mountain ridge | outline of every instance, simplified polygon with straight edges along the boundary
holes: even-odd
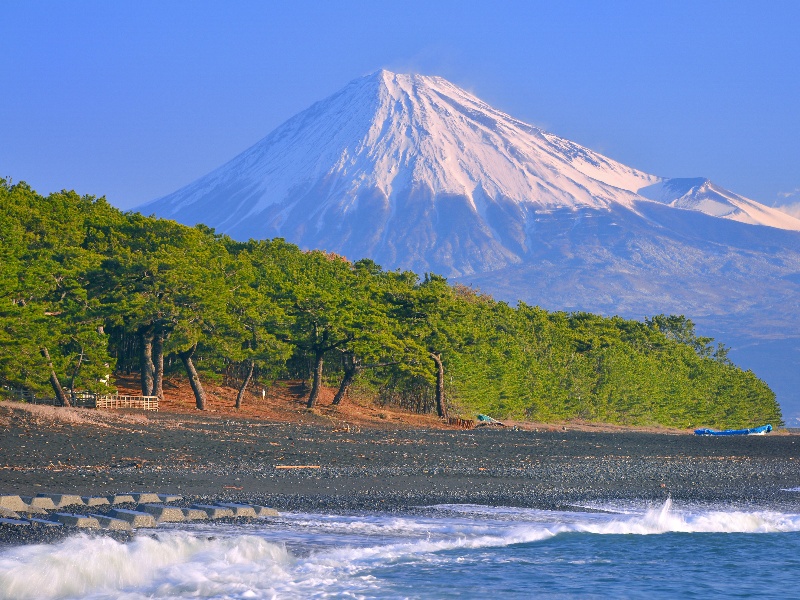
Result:
[[[592,208],[606,210],[619,204],[635,211],[640,202],[657,201],[679,208],[694,210],[751,223],[800,230],[799,220],[707,183],[692,192],[664,196],[675,181],[636,170],[575,143],[508,116],[442,78],[380,71],[351,82],[342,90],[293,117],[256,144],[213,172],[176,192],[140,208],[190,224],[201,221],[237,238],[284,237],[306,247],[325,247],[353,258],[368,256],[384,263],[418,271],[434,270],[450,277],[496,269],[525,261],[528,219],[535,213],[564,208]],[[434,226],[437,221],[460,225],[455,236]],[[718,211],[723,204],[732,208],[726,212]]]

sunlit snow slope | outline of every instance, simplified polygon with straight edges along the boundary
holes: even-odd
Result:
[[[621,164],[581,146],[509,117],[442,78],[379,72],[352,82],[338,93],[295,116],[251,148],[203,178],[139,209],[190,224],[201,222],[239,239],[281,236],[304,247],[329,249],[353,258],[368,256],[387,266],[436,271],[452,276],[488,271],[525,262],[530,244],[530,225],[535,214],[560,209],[605,209],[620,207],[636,212],[644,197],[636,192],[645,188],[659,202],[747,222],[800,230],[800,221],[714,187],[713,191],[735,205],[723,212],[705,189],[686,200],[686,190],[674,188],[669,182]]]

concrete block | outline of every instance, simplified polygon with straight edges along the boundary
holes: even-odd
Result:
[[[116,494],[107,496],[108,501],[111,505],[126,504],[132,504],[136,502],[133,496],[129,494]]]
[[[180,508],[167,506],[160,504],[141,504],[137,506],[137,510],[151,514],[156,518],[158,522],[183,522],[185,519],[183,512]]]
[[[48,497],[32,496],[21,496],[21,498],[27,505],[47,510],[54,510],[57,508],[55,504],[52,499]]]
[[[220,506],[231,509],[235,517],[248,517],[255,518],[257,515],[255,511],[252,506],[242,504],[232,503],[219,503],[219,507]]]
[[[178,501],[182,499],[182,496],[178,495],[170,494],[158,494],[159,501],[163,503],[168,503]]]
[[[110,501],[105,497],[96,497],[86,496],[81,498],[85,505],[90,506],[94,506],[109,505]]]
[[[84,503],[79,495],[61,494],[39,493],[38,497],[50,498],[53,502],[56,508],[61,508],[76,505],[83,505]]]
[[[88,529],[99,529],[100,525],[97,519],[91,516],[67,513],[55,513],[50,516],[51,520],[58,521],[64,525]]]
[[[0,517],[7,519],[19,519],[19,513],[16,511],[8,508],[4,508],[0,505]]]
[[[27,508],[27,504],[22,500],[20,496],[16,495],[0,495],[0,508],[4,508],[13,511],[23,511]]]
[[[158,526],[155,517],[149,513],[124,509],[113,509],[110,514],[112,517],[126,521],[134,528],[152,528]]]
[[[95,518],[103,529],[118,531],[130,531],[133,529],[130,523],[124,520],[108,516],[108,515],[93,514],[89,515]]]
[[[204,511],[209,519],[217,519],[225,517],[233,517],[234,515],[233,511],[229,508],[216,505],[209,505],[193,504],[191,508],[199,509]]]
[[[138,504],[153,503],[157,503],[162,502],[157,493],[151,493],[133,492],[129,494],[134,498],[132,499]]]
[[[208,514],[203,510],[195,508],[181,508],[182,512],[186,521],[193,520],[204,520],[208,519]]]
[[[257,517],[264,517],[279,516],[279,512],[275,509],[268,507],[257,505],[251,505],[255,512]]]
[[[32,514],[47,515],[48,511],[42,508],[36,506],[30,505],[26,505],[26,508],[22,511],[18,512],[23,512],[28,514]]]
[[[10,518],[6,518],[0,517],[0,524],[13,525],[26,526],[30,526],[30,522],[25,520]]]
[[[0,518],[6,518],[17,519],[21,516],[17,512],[4,507],[0,507]]]
[[[33,524],[50,527],[62,527],[62,523],[57,521],[50,520],[30,517],[25,519],[27,521]]]

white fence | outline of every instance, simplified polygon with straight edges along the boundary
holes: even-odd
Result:
[[[125,408],[158,411],[158,396],[139,396],[114,394],[110,395],[100,395],[83,391],[70,394],[66,392],[73,407],[78,407],[102,409],[118,409]],[[12,399],[33,404],[57,405],[56,398],[48,396],[39,396],[33,391],[21,389],[7,389],[1,390]]]
[[[103,396],[97,396],[95,403],[95,408],[100,409],[108,409],[129,408],[158,411],[158,396],[140,396],[118,395],[105,395]]]

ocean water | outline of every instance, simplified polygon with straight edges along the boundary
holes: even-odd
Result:
[[[340,515],[296,513],[245,525],[164,525],[127,543],[82,534],[54,544],[8,547],[0,550],[0,599],[110,598],[119,599],[172,598],[487,598],[636,598],[749,597],[800,598],[800,514],[762,510],[732,510],[726,507],[678,505],[669,502],[656,506],[627,503],[596,504],[566,512],[468,505],[443,505],[419,508],[409,515],[385,514]]]

